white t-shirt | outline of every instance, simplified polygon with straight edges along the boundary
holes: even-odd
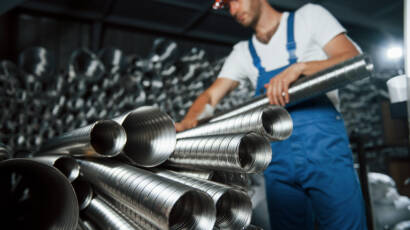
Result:
[[[336,36],[347,31],[343,27],[326,9],[319,5],[313,4],[306,4],[295,12],[294,29],[294,33],[296,45],[296,54],[298,62],[302,62],[324,60],[328,58],[323,49],[325,45],[329,42]],[[289,64],[289,55],[286,48],[287,38],[287,23],[289,12],[284,12],[282,16],[278,29],[267,44],[263,44],[256,39],[255,35],[251,36],[256,51],[261,60],[261,64],[267,72],[287,65]],[[221,77],[239,81],[249,78],[255,89],[259,73],[257,68],[253,64],[253,60],[248,47],[248,41],[241,41],[235,45],[232,51],[226,60],[219,75]],[[333,91],[327,94],[336,107],[339,107],[338,91]]]

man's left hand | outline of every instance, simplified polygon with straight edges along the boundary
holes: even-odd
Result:
[[[266,94],[269,99],[270,104],[285,106],[290,101],[288,90],[290,84],[297,80],[303,72],[305,68],[306,64],[304,63],[297,63],[292,65],[276,76],[271,79],[269,83],[265,84],[265,88],[267,89]]]

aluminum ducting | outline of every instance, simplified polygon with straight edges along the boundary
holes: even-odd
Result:
[[[79,177],[80,172],[80,168],[79,165],[75,159],[69,156],[65,155],[48,155],[46,156],[41,156],[30,158],[36,161],[47,164],[47,165],[52,166],[58,169],[62,174],[66,176],[69,181],[72,182]]]
[[[150,167],[156,166],[166,161],[175,149],[176,138],[175,137],[176,134],[174,122],[167,114],[154,107],[144,106],[129,112],[123,115],[113,119],[123,126],[127,134],[127,142],[123,151],[130,160],[135,164],[139,166]]]
[[[362,54],[346,61],[312,75],[300,78],[289,87],[290,104],[288,106],[304,101],[319,95],[342,87],[355,81],[371,76],[373,71],[374,67],[368,55]],[[269,105],[269,100],[265,94],[248,102],[238,106],[228,111],[216,115],[210,118],[202,120],[198,123],[204,123],[207,121],[214,122],[238,115],[240,114],[259,107]]]
[[[84,211],[84,215],[87,217],[101,229],[120,230],[144,230],[137,227],[123,218],[120,214],[115,211],[107,204],[102,200],[98,197],[94,197],[87,208]]]
[[[177,141],[176,147],[174,152],[169,159],[166,164],[174,167],[196,169],[200,168],[203,169],[247,173],[260,172],[264,171],[270,162],[272,157],[272,152],[270,144],[266,138],[254,133],[250,133],[246,134],[233,134],[218,136],[212,136],[191,138],[181,139]]]
[[[279,141],[287,139],[291,135],[293,128],[293,123],[289,113],[283,108],[279,106],[265,106],[267,107],[257,108],[248,112],[231,117],[227,119],[201,125],[192,129],[181,132],[177,134],[177,139],[199,136],[216,135],[239,133],[255,132],[267,138],[272,141]]]
[[[93,198],[94,194],[93,190],[90,183],[86,181],[82,178],[79,178],[72,183],[72,185],[76,194],[79,206],[79,209],[82,210],[86,209],[90,204]]]
[[[243,173],[236,173],[220,171],[215,171],[210,179],[212,181],[213,181],[231,186],[246,190],[249,184],[249,179],[247,174]]]
[[[55,168],[33,160],[25,159],[12,159],[0,162],[0,182],[1,186],[0,193],[0,202],[1,204],[0,215],[2,219],[1,224],[3,229],[26,229],[59,230],[75,230],[77,225],[79,212],[78,204],[74,190],[69,181]]]
[[[206,194],[179,183],[165,179],[150,172],[141,169],[107,160],[92,161],[78,160],[80,164],[82,172],[86,180],[93,184],[96,189],[106,195],[112,197],[133,210],[146,220],[160,229],[212,229],[215,222],[215,215],[216,211],[211,198]]]
[[[79,219],[78,226],[77,230],[97,230],[97,229],[90,221],[82,219]]]
[[[48,153],[59,153],[70,154],[74,156],[101,157],[111,157],[119,155],[127,142],[127,136],[122,126],[114,121],[108,120],[102,120],[96,122],[93,124],[64,134],[48,141],[41,147],[38,155],[45,155]]]
[[[156,174],[163,177],[186,185],[201,190],[211,196],[216,207],[216,226],[221,229],[227,229],[234,230],[241,229],[250,224],[252,212],[252,204],[250,199],[247,194],[243,192],[218,183],[185,176],[179,175],[170,171],[164,170],[153,170]]]

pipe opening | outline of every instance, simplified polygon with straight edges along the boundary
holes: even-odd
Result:
[[[124,129],[117,123],[113,121],[102,121],[97,123],[96,123],[91,132],[91,144],[97,153],[107,156],[114,156],[121,152],[126,143],[127,138]]]
[[[293,129],[293,125],[292,120],[289,113],[284,109],[280,107],[267,107],[262,114],[262,121],[263,127],[265,131],[269,138],[273,140],[284,140],[288,138],[291,134]]]
[[[223,229],[241,229],[249,224],[251,219],[252,209],[251,204],[248,197],[243,193],[232,190],[228,190],[221,196],[216,204],[217,215],[216,220],[216,225]]]
[[[241,168],[250,168],[253,164],[255,160],[251,154],[254,148],[254,140],[253,140],[249,137],[245,136],[241,141],[241,142],[239,146],[239,161]]]
[[[70,182],[72,182],[77,178],[78,178],[80,171],[80,167],[75,159],[68,157],[59,157],[55,162],[53,166],[56,168],[65,175]]]
[[[195,191],[189,191],[182,196],[177,202],[172,209],[169,216],[169,225],[171,230],[194,229],[210,229],[209,225],[213,226],[215,221],[215,210],[212,210],[212,200],[207,196],[201,194]]]

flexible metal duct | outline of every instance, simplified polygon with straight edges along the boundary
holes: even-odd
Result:
[[[99,52],[99,56],[101,60],[105,67],[106,71],[110,74],[114,74],[120,72],[124,66],[125,60],[124,61],[125,58],[122,51],[118,49],[114,48],[104,48]]]
[[[185,176],[197,178],[205,180],[211,180],[211,179],[213,176],[214,172],[212,171],[202,171],[190,169],[177,169],[173,168],[168,170],[178,174]]]
[[[75,193],[73,188],[68,180],[57,169],[36,161],[27,159],[13,159],[0,162],[0,200],[1,206],[0,213],[2,228],[7,229],[12,229],[75,230],[77,225],[79,210]]]
[[[163,177],[195,188],[205,192],[212,197],[213,200],[216,207],[216,225],[221,229],[233,229],[231,230],[241,229],[249,224],[251,220],[252,210],[252,204],[250,199],[245,193],[227,186],[213,182],[190,177],[179,175],[170,171],[162,170],[153,170],[156,174]]]
[[[108,120],[102,120],[96,122],[91,125],[75,130],[66,133],[60,136],[47,141],[40,149],[40,155],[44,155],[50,152],[55,153],[55,152],[74,155],[73,156],[107,157],[113,157],[119,155],[126,144],[127,138],[126,133],[121,125],[120,125],[114,121]]]
[[[93,190],[90,183],[86,181],[83,178],[79,178],[72,183],[72,185],[76,194],[80,210],[83,210],[89,206],[92,200],[94,195]]]
[[[319,95],[342,87],[355,81],[371,76],[374,66],[368,56],[363,54],[324,70],[310,76],[303,77],[299,79],[290,86],[288,91],[290,98],[290,106],[309,99]],[[269,104],[269,100],[265,94],[248,102],[238,106],[228,111],[216,115],[210,118],[199,121],[202,123],[208,121],[213,122],[235,116],[258,107],[264,106]]]
[[[291,135],[293,128],[293,123],[289,113],[283,108],[279,106],[265,106],[267,107],[257,108],[248,112],[234,116],[224,120],[219,120],[212,123],[207,123],[191,129],[181,132],[177,134],[177,139],[180,139],[189,137],[213,135],[218,135],[234,133],[239,133],[256,132],[272,141],[278,141],[287,139]]]
[[[272,157],[272,151],[268,140],[265,138],[255,133],[249,133],[247,134],[233,134],[217,136],[198,137],[182,139],[178,140],[176,146],[175,150],[167,162],[168,165],[175,167],[195,169],[201,168],[222,171],[238,172],[251,173],[264,171],[270,162]]]
[[[80,172],[80,168],[79,165],[75,159],[69,156],[65,155],[49,155],[47,156],[40,156],[32,158],[30,159],[32,159],[56,168],[62,173],[66,176],[69,181],[72,182],[79,177]]]
[[[124,205],[132,209],[149,222],[160,229],[212,229],[215,222],[215,215],[216,211],[211,198],[206,194],[179,183],[168,180],[147,171],[127,165],[122,164],[111,161],[91,161],[79,160],[82,172],[87,181],[93,184],[96,189],[106,195],[112,197],[120,202]]]
[[[247,174],[243,173],[238,173],[219,171],[215,171],[210,179],[212,181],[218,182],[224,184],[242,189],[246,190],[248,186],[249,182],[249,179]]]
[[[89,205],[84,211],[84,215],[87,217],[101,229],[120,230],[143,230],[137,227],[125,219],[101,199],[98,196],[92,199]]]
[[[174,122],[167,114],[154,107],[149,106],[146,106],[136,109],[114,119],[113,119],[123,126],[127,134],[127,142],[123,151],[130,160],[135,164],[139,166],[150,167],[156,166],[166,161],[175,149],[176,138],[175,137],[176,134]]]
[[[79,219],[77,230],[97,230],[97,229],[90,221],[82,219]]]

